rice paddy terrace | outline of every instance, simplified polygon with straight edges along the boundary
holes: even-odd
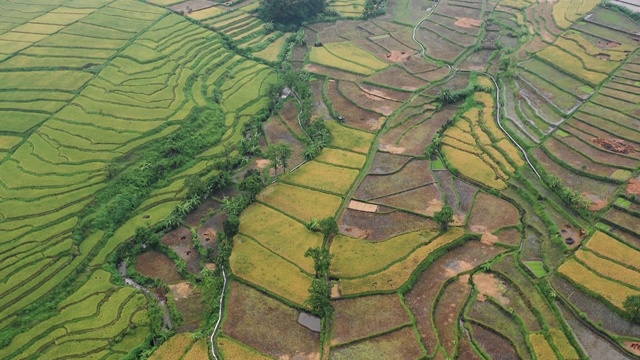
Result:
[[[263,22],[257,15],[257,1],[219,3],[206,0],[0,0],[0,358],[169,359],[632,359],[640,357],[640,316],[628,304],[640,291],[640,24],[631,11],[590,0],[387,0],[385,15],[363,20],[364,0],[328,1],[329,15],[294,32]],[[332,255],[323,276],[307,249],[323,249]],[[283,143],[292,151],[284,166],[277,166],[270,151]],[[309,299],[318,286],[330,310],[321,314]],[[334,232],[321,231],[327,218],[337,221]],[[449,208],[453,214],[446,227],[437,220]],[[293,92],[281,91],[287,81],[294,81]]]

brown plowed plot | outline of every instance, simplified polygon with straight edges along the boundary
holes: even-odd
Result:
[[[505,338],[474,323],[472,325],[473,338],[484,350],[491,358],[503,360],[519,360],[520,358],[511,343]]]
[[[435,62],[431,60],[425,59],[417,56],[407,59],[403,64],[410,73],[416,74],[421,73],[438,71],[440,69],[446,69],[448,74],[448,68],[444,66],[439,65]],[[441,75],[442,77],[446,76],[446,72],[445,74]]]
[[[406,154],[418,156],[423,156],[425,148],[430,144],[435,134],[453,114],[453,109],[449,108],[445,108],[445,109],[434,114],[430,118],[411,129],[398,139],[396,146],[404,148]]]
[[[434,303],[443,284],[449,279],[463,272],[468,271],[493,258],[505,250],[500,248],[483,244],[477,241],[469,241],[463,245],[450,251],[445,255],[436,260],[428,269],[419,276],[414,286],[405,296],[405,303],[415,317],[419,333],[429,353],[433,353],[437,344],[437,340],[432,319],[432,312]]]
[[[515,228],[510,228],[512,229],[507,229],[501,230],[496,234],[498,238],[498,242],[509,245],[514,246],[519,246],[522,236],[519,230]]]
[[[354,196],[360,199],[369,199],[383,197],[421,186],[430,184],[435,181],[430,172],[430,162],[426,160],[412,160],[396,173],[388,175],[368,175],[359,187]]]
[[[319,74],[327,77],[344,80],[358,82],[363,80],[365,78],[362,76],[332,68],[331,68],[316,64],[311,64],[311,63],[304,66],[304,69],[309,72]]]
[[[365,238],[372,241],[378,241],[385,240],[398,235],[412,231],[424,229],[432,229],[437,227],[436,223],[429,219],[419,216],[400,211],[371,213],[348,209],[343,214],[339,222],[340,233],[349,236],[359,238]],[[389,209],[380,208],[379,211],[389,211]]]
[[[416,36],[417,40],[424,44],[427,44],[427,55],[431,58],[447,62],[452,63],[461,55],[465,48],[450,41],[442,37],[438,34],[423,27],[419,27],[416,31]]]
[[[480,357],[476,351],[472,346],[467,336],[462,336],[459,342],[458,357],[459,359],[472,360],[481,360],[484,359]]]
[[[199,227],[203,221],[207,219],[213,211],[220,209],[221,203],[212,199],[207,199],[198,206],[198,208],[190,213],[185,220],[185,224],[191,227]],[[229,191],[219,191],[212,195],[215,198],[221,199],[225,196],[229,196]]]
[[[461,180],[457,178],[453,178],[453,183],[459,198],[459,206],[461,211],[466,212],[470,211],[474,201],[475,196],[478,190],[478,188]]]
[[[435,134],[443,125],[448,120],[458,111],[452,107],[448,107],[432,115],[428,112],[413,118],[403,124],[392,129],[384,134],[380,140],[380,148],[393,153],[405,153],[409,155],[422,156],[426,147],[430,144]]]
[[[404,120],[404,122],[399,125],[392,128],[388,131],[384,133],[380,139],[379,146],[379,150],[382,151],[394,154],[404,154],[408,150],[397,143],[402,139],[404,135],[408,133],[424,122],[428,121],[428,117],[433,113],[429,110],[424,113],[414,115],[416,116],[410,116],[407,120],[403,119],[399,116],[394,118],[394,123]],[[414,149],[416,144],[411,144]],[[423,147],[422,151],[424,151]]]
[[[434,312],[434,319],[441,343],[451,358],[456,350],[459,339],[457,328],[459,315],[463,308],[471,291],[471,287],[468,283],[468,276],[462,276],[461,278],[451,283],[445,287],[436,305]]]
[[[287,127],[293,131],[297,136],[302,137],[306,136],[300,127],[300,125],[298,122],[298,110],[295,99],[291,99],[285,103],[280,111],[280,115],[282,119],[287,125]]]
[[[339,89],[342,95],[358,106],[365,109],[371,110],[384,116],[388,116],[399,107],[402,103],[398,101],[392,101],[392,96],[397,94],[388,94],[393,90],[383,90],[372,88],[374,87],[369,85],[370,91],[366,91],[360,88],[357,84],[352,82],[340,81],[339,84]]]
[[[303,153],[304,149],[304,144],[293,136],[293,135],[288,129],[286,125],[278,117],[274,117],[264,126],[264,130],[268,139],[270,144],[283,143],[289,144],[291,146],[292,154],[288,162],[290,166],[298,165],[304,161]]]
[[[384,70],[376,73],[367,78],[367,81],[380,84],[387,86],[399,88],[406,90],[413,91],[426,86],[428,83],[422,79],[412,75],[401,67],[396,66],[392,66]]]
[[[437,85],[429,88],[422,93],[425,95],[435,97],[444,89],[448,89],[452,91],[462,90],[466,88],[469,84],[469,75],[465,73],[457,73],[446,82],[447,83]],[[454,109],[457,110],[450,115],[454,115],[459,110],[456,108]],[[452,110],[453,106],[448,109]]]
[[[373,202],[404,210],[406,210],[422,214],[429,216],[433,216],[435,212],[442,210],[443,205],[442,198],[442,193],[436,184],[431,184],[414,189],[402,192],[397,194],[375,199]]]
[[[477,37],[473,35],[460,32],[452,30],[446,27],[434,22],[427,20],[421,24],[421,27],[429,30],[449,40],[455,44],[463,46],[465,49],[476,43]]]
[[[333,302],[334,310],[334,336],[330,344],[335,345],[350,342],[384,332],[412,322],[407,312],[401,303],[400,298],[395,294],[388,295],[379,295],[360,297],[350,299],[338,300]]]
[[[513,226],[519,224],[519,214],[517,209],[510,203],[495,196],[480,191],[476,197],[469,219],[467,226],[469,231],[479,233],[492,232],[502,227]]]
[[[544,147],[557,158],[562,160],[566,164],[571,167],[586,172],[605,177],[609,177],[617,168],[610,167],[593,162],[592,160],[563,144],[551,136],[545,143]]]
[[[582,128],[588,125],[589,129],[597,129],[609,135],[602,136],[603,138],[614,137],[624,139],[632,143],[636,148],[640,142],[640,136],[637,132],[629,131],[629,129],[615,122],[603,119],[603,118],[581,111],[580,111],[573,115],[572,120],[576,120],[570,124],[574,126]]]
[[[624,154],[618,153],[602,147],[596,143],[601,139],[606,139],[618,141],[624,141],[625,144],[632,146],[630,143],[621,139],[615,139],[610,134],[577,121],[568,126],[564,126],[563,130],[573,136],[562,138],[560,139],[589,156],[593,156],[596,160],[621,166],[634,168],[637,163],[640,156],[640,152],[633,151]]]
[[[366,110],[356,105],[340,93],[338,89],[338,82],[330,80],[327,86],[327,94],[335,111],[340,115],[344,117],[347,125],[366,131],[375,131],[379,129],[384,121],[384,117],[383,116],[372,111]]]
[[[567,186],[578,192],[582,193],[597,194],[598,199],[607,200],[614,194],[616,188],[616,184],[607,183],[590,178],[581,176],[574,173],[557,164],[551,159],[539,148],[532,151],[532,155],[539,161],[547,173],[557,175],[563,182]]]
[[[227,217],[227,213],[222,211],[217,213],[206,221],[201,227],[197,230],[200,241],[205,248],[209,248],[214,250],[214,252],[217,252],[218,236],[219,232],[223,231],[223,224]]]
[[[476,273],[473,277],[473,281],[479,293],[477,299],[482,302],[486,301],[490,298],[506,309],[513,309],[515,314],[520,317],[523,321],[526,329],[532,332],[541,330],[541,327],[533,312],[530,310],[518,291],[507,279],[496,275],[492,273]]]
[[[193,245],[193,237],[189,228],[181,227],[165,234],[162,239],[163,244],[167,245],[183,259],[186,263],[188,270],[193,273],[198,273],[200,270],[200,255]]]
[[[185,283],[177,284],[181,287],[188,287],[188,289],[181,294],[172,288],[174,298],[177,309],[183,319],[180,325],[177,329],[178,332],[190,331],[194,331],[198,329],[203,319],[203,314],[205,314],[207,305],[201,291],[186,281]]]
[[[149,251],[139,255],[136,261],[135,268],[137,272],[149,277],[162,280],[170,284],[182,281],[183,279],[178,272],[178,268],[168,256],[156,251]]]
[[[453,186],[453,177],[449,171],[433,171],[434,177],[437,179],[438,183],[446,196],[446,203],[453,208],[455,212],[462,212],[460,209],[459,197],[456,190]]]
[[[312,118],[317,117],[327,119],[331,119],[331,114],[329,110],[324,101],[323,92],[324,81],[320,80],[315,80],[311,82],[311,88],[313,93],[314,103],[314,107],[312,113]]]
[[[446,0],[439,4],[434,13],[444,15],[450,17],[463,17],[475,19],[479,19],[482,12],[482,2],[472,3],[464,2],[465,6],[456,6],[450,1]],[[472,7],[473,5],[477,6],[476,8]]]
[[[384,335],[342,347],[331,349],[330,359],[334,360],[349,359],[378,359],[401,360],[422,358],[424,354],[412,328],[407,326],[403,329]]]
[[[529,277],[523,274],[516,265],[513,256],[505,256],[491,267],[492,271],[498,272],[502,276],[510,280],[513,286],[520,288],[519,293],[527,298],[527,303],[530,303],[532,308],[535,308],[538,313],[541,314],[546,324],[552,327],[560,327],[559,323],[548,303],[539,292]]]
[[[393,173],[399,171],[406,163],[412,159],[412,158],[404,156],[399,156],[383,152],[376,152],[371,168],[370,174],[375,174],[380,175]]]
[[[320,359],[320,349],[319,334],[313,332],[297,323],[298,311],[249,287],[232,281],[230,294],[227,301],[227,314],[223,327],[223,332],[265,354],[278,358],[289,359],[293,358],[302,359]]]
[[[601,325],[603,329],[614,334],[634,338],[640,338],[640,325],[632,323],[612,310],[602,301],[587,294],[562,277],[554,275],[551,279],[551,283],[558,292],[568,298],[575,307],[581,312],[585,313],[590,320]]]
[[[409,46],[406,45],[396,39],[390,35],[385,35],[377,37],[369,37],[369,39],[387,51],[387,54],[383,55],[383,59],[385,59],[390,62],[400,63],[405,61],[414,56],[419,56],[417,51]]]
[[[184,12],[195,11],[211,7],[214,3],[210,1],[206,0],[191,0],[183,2],[178,4],[167,7],[171,10],[175,12],[180,12],[180,11]]]
[[[470,55],[461,63],[460,68],[461,69],[472,71],[483,71],[487,69],[490,60],[494,50],[481,49],[474,52]]]
[[[319,31],[318,36],[318,40],[323,43],[327,43],[340,42],[347,40],[338,34],[334,25],[329,25],[328,27],[325,23],[325,27]]]
[[[611,222],[640,235],[640,218],[634,216],[626,212],[614,209],[610,209],[604,216],[604,218]]]
[[[335,24],[335,28],[339,35],[350,40],[363,39],[367,38],[371,34],[369,32],[361,27],[361,25],[366,24],[366,21],[358,20],[338,20]]]

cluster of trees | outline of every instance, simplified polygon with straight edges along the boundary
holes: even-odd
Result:
[[[314,121],[313,121],[307,129],[307,133],[309,137],[305,144],[303,155],[306,160],[311,160],[318,156],[323,149],[330,144],[332,140],[332,136],[323,119],[319,119]]]
[[[260,17],[267,22],[273,22],[287,26],[290,25],[299,26],[304,22],[312,19],[326,10],[327,4],[326,0],[260,0],[260,5],[258,11]]]
[[[314,269],[316,273],[309,290],[309,297],[305,303],[310,306],[313,313],[321,317],[326,317],[331,315],[333,310],[330,299],[331,295],[331,284],[329,280],[329,272],[331,260],[333,256],[326,247],[319,247],[315,248],[310,248],[305,252],[305,257],[311,257],[314,261]]]
[[[277,179],[277,170],[281,165],[285,173],[288,165],[288,161],[292,155],[292,151],[291,146],[287,143],[281,142],[276,143],[268,146],[265,154],[270,163],[270,167],[274,169],[275,175]]]
[[[84,218],[81,227],[81,233],[85,234],[91,228],[112,231],[122,224],[131,216],[131,212],[146,199],[152,190],[161,185],[169,178],[169,174],[186,165],[193,160],[195,156],[206,148],[215,145],[221,140],[225,130],[224,121],[224,113],[217,105],[195,108],[179,129],[171,135],[158,142],[153,142],[144,148],[130,155],[126,159],[137,159],[131,162],[113,163],[107,168],[108,176],[111,180],[108,186],[97,194],[91,214]]]

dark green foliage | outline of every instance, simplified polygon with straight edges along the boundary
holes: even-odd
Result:
[[[336,221],[334,217],[327,217],[319,222],[319,224],[321,231],[325,237],[326,238],[330,237],[332,235],[337,234],[339,229]]]
[[[223,228],[224,232],[227,237],[228,238],[232,238],[238,233],[240,221],[238,216],[234,214],[232,214],[228,216],[228,217],[223,223]]]
[[[258,12],[259,16],[265,21],[278,23],[284,25],[299,25],[306,21],[311,19],[323,12],[326,8],[327,4],[325,0],[261,0]]]
[[[363,18],[367,19],[370,18],[382,15],[386,13],[386,0],[366,0],[364,5]]]
[[[310,288],[309,289],[309,297],[305,303],[311,307],[312,312],[321,317],[330,316],[333,310],[330,299],[331,291],[331,285],[329,281],[329,272],[331,260],[333,256],[326,247],[319,247],[317,248],[310,248],[305,252],[305,257],[311,257],[314,261],[314,269],[316,272],[316,276],[313,280]]]
[[[280,142],[275,144],[269,145],[266,152],[266,156],[270,161],[270,165],[273,169],[277,177],[277,171],[280,166],[282,166],[285,173],[289,161],[292,154],[291,146],[287,143]]]
[[[308,127],[307,134],[309,135],[309,139],[306,143],[303,155],[306,160],[311,160],[318,156],[323,149],[325,147],[331,143],[332,136],[323,119],[318,119],[310,124]]]
[[[640,323],[640,295],[632,295],[627,297],[623,305],[628,314],[630,315],[632,320],[637,323]]]
[[[327,316],[331,314],[333,310],[330,299],[330,283],[324,278],[316,278],[312,280],[311,288],[310,286],[309,291],[310,295],[306,302],[306,304],[310,306],[313,313],[321,317]]]
[[[117,166],[113,166],[110,173],[113,179],[109,186],[97,194],[93,213],[83,220],[83,228],[92,227],[105,230],[113,230],[123,223],[130,217],[131,213],[148,195],[155,188],[160,185],[173,172],[186,165],[199,153],[206,148],[214,145],[220,141],[225,130],[224,121],[224,112],[217,106],[195,108],[181,128],[163,140],[151,143],[143,149],[135,152],[128,157],[137,159],[116,174]]]
[[[442,210],[435,213],[434,216],[434,221],[441,225],[440,226],[442,230],[447,230],[449,226],[449,223],[453,221],[453,214],[454,216],[453,210],[450,206],[446,205],[442,208]]]
[[[201,180],[199,176],[195,175],[191,175],[185,179],[185,185],[187,188],[187,198],[191,198],[195,196],[200,196],[206,192],[206,184]]]
[[[248,172],[246,177],[238,184],[238,189],[246,193],[249,198],[251,202],[255,201],[256,197],[264,187],[265,185],[264,181],[259,173],[255,172],[250,173]]]
[[[314,269],[316,272],[316,277],[327,277],[329,274],[330,263],[333,256],[327,248],[321,247],[316,248],[309,248],[305,253],[305,257],[311,257],[314,261]]]

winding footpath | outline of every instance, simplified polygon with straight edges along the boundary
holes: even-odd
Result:
[[[222,321],[223,315],[224,295],[226,292],[227,282],[227,278],[224,267],[222,267],[223,285],[222,292],[220,296],[219,313],[219,317],[217,321],[213,331],[210,337],[211,347],[211,351],[214,359],[219,360],[220,358],[217,353],[215,346],[214,339],[218,332]]]

